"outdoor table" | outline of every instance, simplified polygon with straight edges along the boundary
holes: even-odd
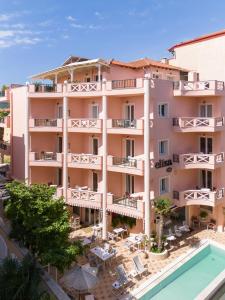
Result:
[[[187,225],[184,225],[177,228],[182,232],[186,232],[190,231]]]
[[[120,234],[123,238],[124,229],[122,228],[115,228],[113,231],[118,237]]]
[[[94,235],[98,236],[100,232],[100,235],[103,227],[102,223],[100,223],[92,227],[94,232]]]
[[[169,240],[170,245],[172,244],[170,243],[176,240],[176,237],[172,235],[170,236],[169,236],[165,239],[167,239],[168,242]]]
[[[140,250],[140,246],[142,241],[142,238],[138,236],[131,236],[127,238],[126,241],[127,241],[133,245],[137,245],[138,246],[138,250]]]
[[[81,242],[82,246],[86,246],[91,244],[91,240],[85,237],[81,240]]]
[[[92,248],[90,251],[94,254],[101,260],[103,261],[104,265],[105,268],[105,262],[114,256],[114,253],[110,253],[104,250],[103,248],[99,247],[94,247],[96,248]]]

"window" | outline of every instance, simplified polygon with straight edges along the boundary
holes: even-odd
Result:
[[[164,194],[169,192],[169,178],[167,177],[163,177],[165,178],[161,178],[160,181],[160,195]]]
[[[158,116],[161,117],[167,117],[168,115],[168,104],[164,103],[163,104],[159,104],[158,107]]]
[[[162,78],[162,74],[160,73],[152,73],[152,78],[155,79],[161,79]]]
[[[167,155],[168,153],[168,140],[161,140],[159,143],[159,155]]]

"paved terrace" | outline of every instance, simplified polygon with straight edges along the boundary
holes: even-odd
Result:
[[[169,257],[166,259],[161,261],[153,260],[149,258],[145,258],[145,254],[142,252],[138,252],[136,251],[132,253],[127,249],[123,248],[124,240],[122,239],[116,242],[112,241],[108,242],[116,248],[118,252],[115,258],[112,259],[111,265],[108,264],[105,269],[105,271],[101,271],[99,275],[99,282],[98,286],[94,289],[90,291],[95,296],[97,300],[110,300],[119,299],[119,297],[113,294],[112,283],[116,280],[116,276],[115,267],[122,263],[125,267],[127,273],[134,269],[132,259],[135,255],[139,255],[143,263],[148,265],[149,275],[145,275],[141,278],[139,277],[133,281],[133,285],[125,290],[128,292],[140,286],[145,280],[149,278],[153,275],[161,270],[181,255],[185,254],[193,245],[193,243],[201,239],[209,239],[214,240],[225,245],[225,233],[220,233],[205,229],[197,231],[193,231],[190,233],[183,235],[181,239],[177,239],[176,243],[171,248],[169,252]],[[92,232],[90,228],[85,228],[72,233],[71,237],[74,239],[79,238],[90,236]],[[84,264],[89,261],[84,257],[79,259],[79,264]],[[74,296],[76,295],[74,292]]]

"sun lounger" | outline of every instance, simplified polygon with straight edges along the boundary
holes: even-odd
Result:
[[[142,264],[142,263],[139,256],[135,256],[133,259],[134,265],[136,270],[139,276],[140,275],[141,275],[148,272],[148,268]]]

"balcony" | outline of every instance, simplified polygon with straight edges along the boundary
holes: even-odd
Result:
[[[84,207],[96,209],[101,209],[102,205],[102,193],[89,190],[87,187],[82,187],[84,188],[77,188],[75,189],[69,188],[67,192],[67,204],[74,206]]]
[[[107,160],[108,170],[110,171],[123,173],[137,175],[143,176],[144,174],[144,162],[142,159],[138,159],[134,157],[128,157],[122,158],[118,157],[108,156]]]
[[[131,79],[127,79],[117,80],[107,81],[106,84],[106,94],[111,95],[125,95],[142,94],[144,93],[143,82],[143,78],[135,78]]]
[[[102,125],[102,120],[100,119],[69,119],[68,122],[68,131],[71,132],[86,132],[97,133],[101,133]]]
[[[63,89],[63,85],[61,84],[41,84],[38,83],[34,84],[30,84],[28,87],[28,92],[30,97],[35,97],[39,98],[44,97],[58,97],[62,95]]]
[[[187,154],[175,155],[173,157],[173,161],[179,163],[179,167],[183,169],[214,169],[223,165],[224,161],[224,152],[222,152],[218,154],[212,154],[192,153]]]
[[[88,154],[81,154],[69,153],[68,156],[68,166],[71,167],[82,168],[89,169],[93,169],[100,170],[102,166],[102,157],[98,155]]]
[[[179,206],[192,205],[199,205],[216,206],[217,203],[221,203],[222,200],[223,202],[224,194],[224,188],[221,188],[214,191],[209,190],[211,189],[204,188],[203,189],[197,190],[189,190],[183,191],[179,193],[179,199],[178,204]]]
[[[143,193],[136,193],[126,197],[127,196],[121,197],[121,198],[109,193],[107,199],[107,210],[115,213],[131,217],[138,219],[143,219],[144,217],[144,208]]]
[[[194,97],[201,96],[217,96],[224,95],[224,82],[220,81],[213,80],[210,80],[206,81],[179,81],[174,83],[174,96],[196,96]]]
[[[47,152],[41,151],[43,152],[30,152],[29,157],[29,162],[30,166],[42,166],[57,167],[61,167],[62,165],[62,153]]]
[[[77,83],[69,83],[67,87],[67,91],[68,93],[72,93],[78,96],[86,95],[93,96],[97,93],[95,92],[99,92],[102,90],[102,86],[101,82],[79,82]]]
[[[62,132],[62,119],[30,119],[29,122],[29,130],[33,132]]]
[[[179,118],[173,118],[173,127],[175,131],[180,132],[215,132],[223,130],[224,126],[224,118],[222,117],[211,118],[193,117],[183,117]]]
[[[107,122],[107,132],[111,134],[126,134],[139,135],[143,135],[144,125],[144,121],[141,119],[134,120],[122,119],[108,119]]]

